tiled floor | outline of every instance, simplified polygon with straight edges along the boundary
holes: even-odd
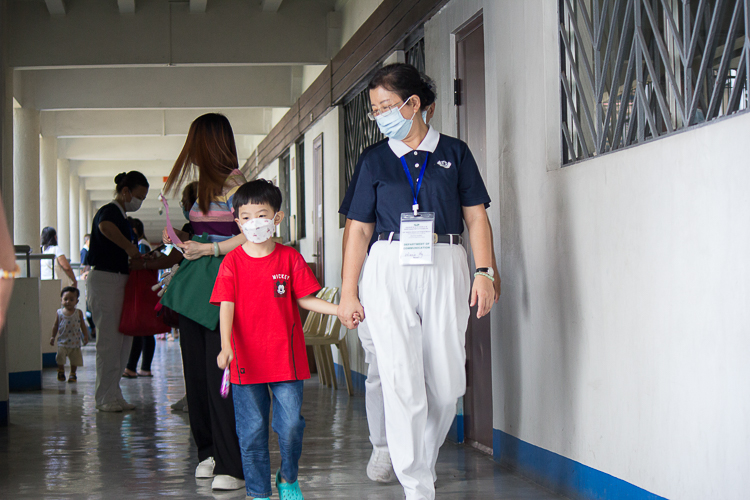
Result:
[[[129,500],[161,497],[188,498],[245,498],[244,491],[212,493],[209,480],[196,480],[193,475],[198,457],[190,439],[187,414],[170,410],[169,404],[179,399],[184,392],[178,344],[158,340],[153,377],[121,381],[126,399],[138,405],[138,410],[121,413],[102,413],[94,410],[94,347],[84,347],[85,367],[80,370],[77,384],[57,382],[55,369],[45,370],[42,392],[12,393],[10,400],[10,427],[0,429],[0,499],[40,499],[77,498],[106,499],[125,498]],[[321,387],[314,378],[305,384],[304,414],[307,424],[300,470],[300,483],[306,499],[396,500],[404,498],[399,484],[383,485],[371,482],[366,476],[365,468],[371,449],[368,439],[363,396],[348,397],[343,389],[335,391]],[[552,499],[559,498],[498,467],[490,458],[468,447],[446,444],[441,451],[438,467],[437,499]],[[272,448],[272,471],[278,467],[279,456],[275,444]]]

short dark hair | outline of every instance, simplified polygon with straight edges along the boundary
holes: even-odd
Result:
[[[70,286],[65,286],[61,291],[61,298],[65,293],[69,292],[73,292],[76,294],[76,298],[80,298],[80,291],[78,288]]]
[[[256,204],[267,204],[271,206],[275,212],[279,212],[282,204],[282,195],[281,190],[270,181],[263,179],[256,179],[242,185],[235,193],[233,197],[233,209],[236,218],[240,207],[251,203]]]
[[[421,73],[413,65],[402,63],[395,63],[384,66],[374,74],[368,85],[368,90],[373,90],[380,87],[395,93],[404,101],[414,95],[418,96],[421,102],[422,111],[435,102],[436,98],[435,85],[431,78]]]
[[[140,239],[145,238],[144,226],[141,220],[136,218],[128,217],[127,219],[130,223],[132,228],[135,233],[137,238]]]

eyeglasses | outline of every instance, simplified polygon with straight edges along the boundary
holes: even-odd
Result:
[[[386,117],[391,115],[395,112],[400,112],[400,110],[411,98],[411,97],[404,101],[399,107],[399,103],[394,104],[382,109],[375,110],[367,113],[367,116],[370,121],[375,121],[379,117]]]

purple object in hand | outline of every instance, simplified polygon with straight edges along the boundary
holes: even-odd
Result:
[[[230,372],[229,367],[225,367],[220,390],[221,397],[226,399],[229,393],[230,379]]]

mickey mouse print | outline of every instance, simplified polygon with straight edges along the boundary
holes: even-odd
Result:
[[[289,275],[283,274],[275,274],[272,276],[274,285],[274,297],[280,298],[285,297],[289,286]]]

